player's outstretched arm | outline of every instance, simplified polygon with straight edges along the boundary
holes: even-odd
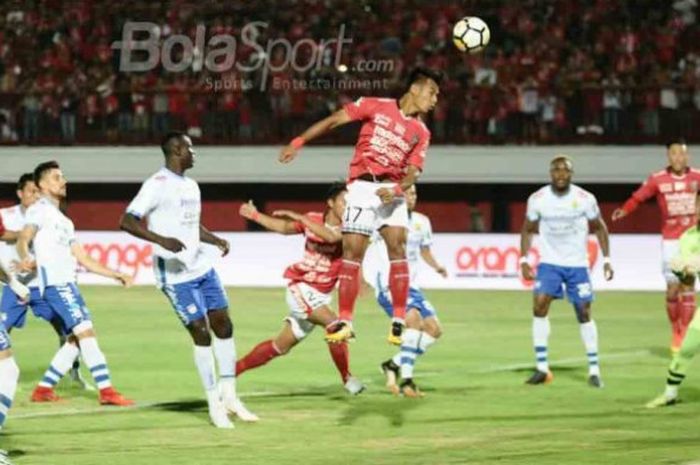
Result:
[[[8,243],[15,243],[19,236],[19,231],[3,230],[2,234],[0,234],[0,241],[2,241]]]
[[[420,252],[423,259],[430,267],[434,269],[437,273],[446,278],[447,276],[447,272],[445,268],[437,262],[433,255],[430,247],[421,247]]]
[[[175,238],[165,237],[147,229],[142,223],[140,219],[129,213],[125,213],[121,218],[120,223],[120,229],[134,236],[147,241],[158,244],[168,251],[177,253],[186,248],[182,242]]]
[[[19,233],[16,242],[16,247],[20,261],[17,267],[17,271],[26,272],[32,271],[35,267],[35,263],[30,254],[29,246],[36,235],[38,228],[34,225],[26,225]]]
[[[340,109],[331,115],[315,123],[311,126],[299,136],[294,138],[289,144],[282,148],[279,157],[280,163],[289,163],[296,157],[299,149],[308,142],[321,136],[327,133],[333,129],[348,123],[352,120],[350,116],[345,109]]]
[[[533,235],[538,231],[538,221],[532,221],[526,218],[521,229],[520,244],[520,267],[523,278],[527,280],[534,280],[535,275],[533,270],[527,259],[529,251],[531,247]]]
[[[602,217],[599,217],[589,222],[591,230],[596,236],[600,246],[604,259],[604,275],[606,280],[611,280],[614,275],[610,260],[610,253],[609,232],[606,224]]]
[[[242,217],[259,224],[268,230],[286,235],[299,234],[300,232],[295,225],[295,221],[287,218],[278,218],[259,212],[252,201],[242,204],[239,209],[239,213]]]
[[[90,272],[116,280],[126,287],[130,287],[133,283],[133,277],[117,271],[110,269],[91,257],[85,250],[80,243],[76,241],[71,244],[71,251],[78,262],[81,265]]]
[[[613,222],[620,220],[637,209],[639,205],[657,194],[658,186],[651,175],[625,202],[621,207],[614,210],[611,216]]]
[[[278,210],[273,212],[273,216],[279,218],[287,218],[302,224],[316,235],[320,237],[325,241],[331,243],[339,243],[342,239],[342,233],[338,230],[331,229],[322,224],[310,220],[307,216],[288,210]]]

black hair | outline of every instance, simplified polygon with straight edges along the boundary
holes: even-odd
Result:
[[[60,169],[58,162],[54,160],[44,162],[36,166],[33,172],[33,179],[38,188],[40,186],[40,182],[45,173],[53,169]]]
[[[177,140],[187,135],[183,132],[177,131],[173,131],[168,133],[162,138],[161,143],[161,149],[163,153],[166,157],[171,154]]]
[[[22,174],[18,181],[17,188],[17,190],[22,191],[28,182],[34,182],[34,173],[28,172],[30,173],[26,173]]]
[[[409,75],[407,83],[407,88],[410,88],[411,85],[417,82],[420,82],[428,79],[432,79],[436,84],[440,85],[443,79],[443,74],[440,70],[435,70],[425,67],[415,67]]]
[[[326,196],[326,200],[334,200],[343,192],[347,191],[346,183],[342,181],[337,181],[330,185],[327,191]]]
[[[669,149],[670,149],[672,145],[677,145],[675,144],[682,145],[686,145],[686,143],[685,139],[681,138],[675,138],[677,139],[672,139],[667,142],[666,144],[666,148]]]

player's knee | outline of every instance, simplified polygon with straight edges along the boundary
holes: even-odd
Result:
[[[390,244],[392,245],[387,245],[387,252],[390,260],[400,260],[406,258],[406,253],[405,244],[397,241],[399,243]]]
[[[199,320],[192,323],[188,328],[193,340],[195,345],[202,346],[211,346],[211,336],[204,320]]]
[[[233,325],[230,319],[228,318],[221,318],[216,321],[211,323],[212,329],[217,338],[222,339],[230,339],[233,335]]]
[[[426,332],[435,339],[438,339],[442,336],[443,332],[441,327],[437,325],[428,328]]]
[[[591,314],[589,305],[584,304],[577,304],[574,306],[577,320],[581,324],[590,322],[591,318]]]

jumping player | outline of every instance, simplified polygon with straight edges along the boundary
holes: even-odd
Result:
[[[399,346],[404,325],[409,288],[409,273],[405,250],[408,215],[403,193],[415,183],[422,171],[431,134],[420,118],[435,107],[442,75],[429,69],[418,68],[410,74],[407,90],[399,100],[384,98],[363,97],[313,125],[281,150],[279,158],[282,163],[291,162],[305,144],[338,127],[354,121],[361,121],[362,125],[349,170],[347,204],[343,219],[342,234],[343,259],[339,279],[339,321],[326,336],[327,340],[335,342],[353,338],[352,323],[354,308],[360,285],[360,266],[371,235],[378,229],[386,244],[390,260],[389,289],[395,306],[388,341]]]
[[[610,260],[610,252],[608,231],[594,196],[571,182],[573,173],[573,163],[567,156],[557,156],[550,163],[551,184],[543,187],[531,195],[528,200],[526,217],[521,232],[521,273],[526,280],[535,279],[528,257],[533,235],[539,231],[541,260],[538,266],[534,289],[532,330],[536,361],[536,370],[528,380],[527,384],[541,384],[550,382],[553,378],[549,368],[547,351],[550,328],[548,313],[552,300],[562,298],[564,286],[569,301],[573,306],[580,325],[580,333],[586,350],[589,367],[589,386],[603,388],[598,359],[598,336],[596,324],[591,317],[591,305],[593,294],[588,267],[587,241],[590,228],[597,237],[603,255],[605,280],[613,279],[613,271]]]
[[[161,146],[166,165],[147,179],[121,219],[120,228],[136,237],[154,243],[153,260],[157,285],[168,299],[194,342],[194,358],[207,398],[210,419],[217,428],[233,428],[226,411],[237,414],[242,421],[257,421],[258,417],[247,410],[236,394],[235,371],[236,358],[232,324],[228,311],[228,299],[219,277],[202,247],[202,243],[215,245],[225,257],[229,251],[228,242],[212,233],[201,224],[201,194],[197,182],[185,176],[185,172],[194,166],[195,156],[191,139],[183,133],[173,131],[164,137]],[[217,387],[215,359],[218,365],[219,381]],[[145,218],[147,226],[140,221]]]
[[[386,385],[393,394],[401,393],[407,397],[418,397],[423,396],[413,381],[414,366],[417,358],[425,353],[442,335],[442,329],[435,308],[424,296],[418,284],[419,262],[421,258],[440,275],[447,277],[447,270],[435,260],[431,250],[432,242],[432,227],[429,217],[415,211],[417,199],[416,186],[410,186],[405,195],[410,218],[408,231],[407,252],[410,274],[410,284],[409,297],[407,305],[406,328],[400,350],[390,359],[381,364],[381,369],[386,378]],[[394,314],[390,294],[387,290],[389,262],[386,247],[381,238],[375,237],[368,248],[363,264],[363,273],[366,281],[374,287],[378,303],[390,317]],[[398,385],[399,372],[402,379]]]
[[[676,140],[667,144],[668,165],[665,169],[650,175],[647,179],[622,206],[612,213],[612,222],[618,221],[630,214],[642,203],[655,195],[662,217],[662,269],[667,286],[666,293],[666,309],[672,331],[671,352],[676,353],[679,349],[690,322],[693,318],[696,306],[694,286],[683,285],[670,268],[670,262],[678,251],[678,240],[684,231],[696,223],[695,200],[700,185],[700,171],[689,167],[689,156],[687,147],[684,141]]]
[[[25,272],[38,271],[38,284],[41,295],[53,313],[49,319],[60,318],[64,332],[74,335],[57,352],[39,385],[32,394],[32,400],[57,401],[53,388],[71,367],[80,352],[99,390],[99,400],[101,404],[124,406],[132,405],[133,401],[125,398],[113,388],[105,356],[99,347],[89,311],[76,284],[77,264],[81,265],[91,272],[114,279],[127,287],[132,284],[132,277],[110,269],[90,257],[76,238],[73,222],[59,210],[60,203],[65,200],[67,182],[57,162],[49,161],[38,165],[34,171],[34,181],[43,196],[26,211],[25,225],[18,237],[16,247],[20,259],[18,271]],[[30,244],[34,245],[34,258],[30,254]]]
[[[290,311],[283,328],[274,340],[267,340],[259,344],[248,354],[238,361],[236,369],[238,374],[265,364],[274,358],[286,354],[307,336],[317,326],[327,328],[337,320],[337,316],[330,308],[331,294],[336,285],[342,256],[340,227],[345,206],[346,187],[344,183],[336,183],[331,186],[326,196],[326,212],[310,212],[303,215],[287,210],[277,211],[271,216],[259,212],[252,202],[242,205],[239,212],[242,216],[263,226],[268,230],[287,235],[304,234],[306,240],[303,260],[290,266],[285,270],[284,277],[289,280],[286,293],[286,300]],[[349,368],[349,353],[346,341],[328,344],[329,350],[346,390],[352,394],[359,394],[364,388],[361,382],[351,375]]]

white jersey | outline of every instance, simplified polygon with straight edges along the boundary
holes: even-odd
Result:
[[[145,181],[137,195],[128,206],[127,213],[139,218],[146,218],[149,230],[162,236],[175,238],[182,242],[186,248],[178,253],[171,252],[156,244],[153,245],[153,262],[155,275],[158,286],[187,282],[201,276],[211,269],[212,265],[201,244],[200,237],[201,195],[197,182],[187,177],[178,175],[164,167]]]
[[[33,240],[34,252],[36,258],[39,287],[43,289],[48,286],[62,285],[76,282],[77,261],[72,252],[72,245],[76,241],[74,225],[72,221],[61,212],[57,205],[47,198],[43,196],[26,210],[25,224],[36,227],[36,234]]]
[[[421,248],[432,246],[432,227],[428,217],[420,213],[412,212],[409,219],[406,253],[410,274],[410,288],[419,289],[419,275],[421,255]],[[385,243],[379,234],[375,233],[372,238],[363,262],[363,274],[366,281],[376,289],[386,289],[388,285],[388,280],[390,261]]]
[[[562,195],[556,194],[550,185],[545,186],[534,193],[528,199],[526,216],[529,221],[539,222],[540,250],[540,262],[565,267],[588,267],[588,250],[587,243],[589,232],[588,222],[601,216],[595,195],[571,183],[569,191]]]
[[[25,225],[26,212],[22,208],[20,204],[11,207],[0,209],[0,216],[4,225],[7,230],[16,231],[21,231]],[[9,244],[0,241],[0,262],[9,269],[13,262],[19,261],[19,256],[15,244]],[[19,280],[28,287],[34,287],[38,286],[37,273],[33,272],[24,274],[18,276]]]

